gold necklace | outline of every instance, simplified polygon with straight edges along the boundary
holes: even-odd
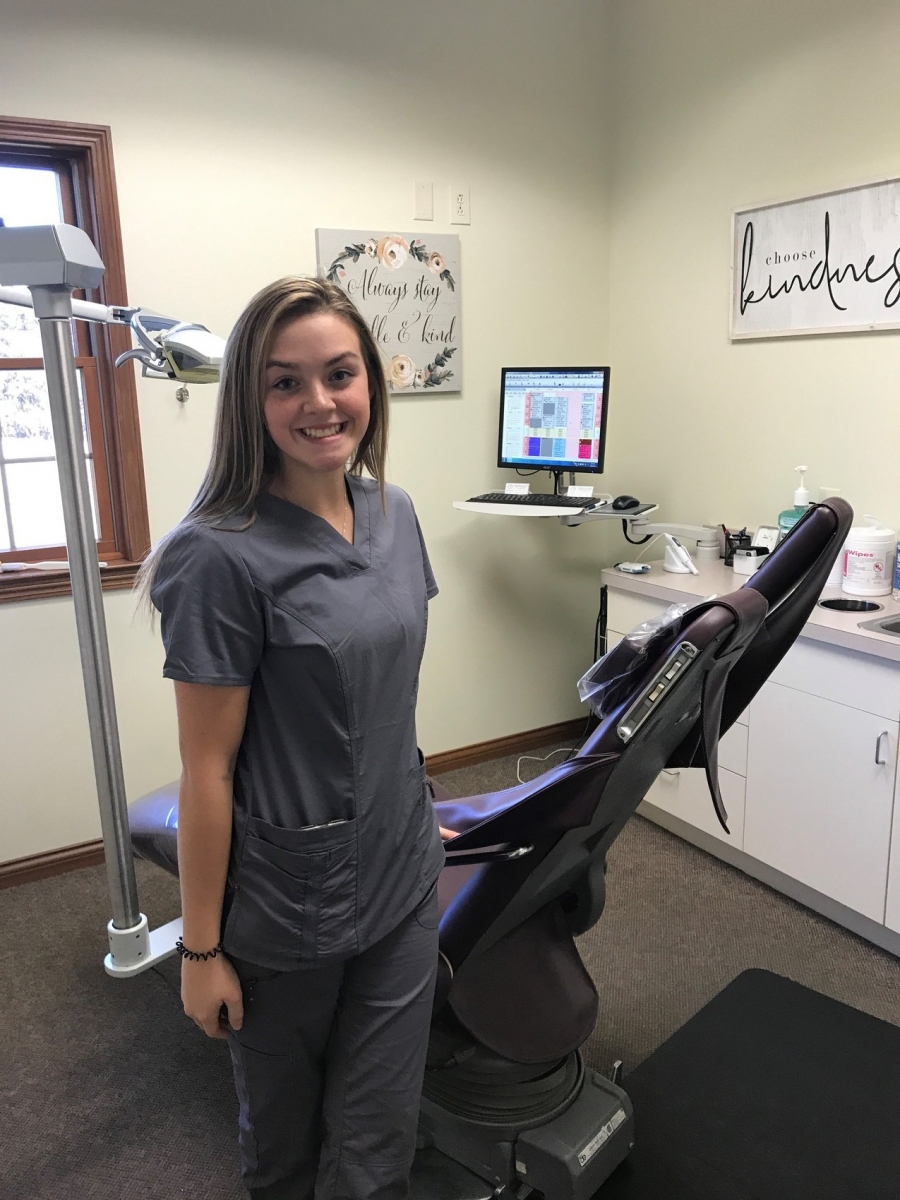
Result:
[[[344,512],[341,529],[341,536],[346,540],[347,519],[351,512],[351,508],[347,491],[345,485],[344,496]],[[290,503],[294,503],[283,494],[282,489],[275,484],[271,484],[268,489],[271,494]]]

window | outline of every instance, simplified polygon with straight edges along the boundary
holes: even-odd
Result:
[[[0,118],[0,215],[7,225],[56,223],[62,221],[83,227],[95,243],[107,269],[102,285],[87,298],[107,304],[127,304],[109,130],[105,127]],[[129,587],[149,544],[149,538],[133,369],[114,370],[114,357],[132,345],[128,329],[74,322],[74,345],[99,556],[108,565],[101,570],[104,589]],[[0,303],[0,561],[28,563],[66,558],[63,523],[38,324],[29,309]],[[0,602],[69,593],[68,572],[29,570],[0,573]]]

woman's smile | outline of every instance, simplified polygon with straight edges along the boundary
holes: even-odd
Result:
[[[341,434],[347,427],[347,422],[343,422],[323,427],[302,427],[297,431],[305,437],[319,440],[335,436]]]

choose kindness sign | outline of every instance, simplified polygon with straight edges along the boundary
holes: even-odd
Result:
[[[896,179],[773,205],[734,212],[731,327],[732,339],[812,333],[900,328],[900,181]]]
[[[318,229],[316,233],[318,275],[339,285],[351,298],[368,323],[385,361],[386,374],[392,392],[452,392],[461,390],[461,362],[459,270],[459,238],[455,235],[427,235]]]

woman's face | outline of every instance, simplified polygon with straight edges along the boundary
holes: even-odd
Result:
[[[322,312],[289,320],[277,330],[270,346],[265,369],[263,410],[266,427],[280,453],[281,471],[287,476],[306,478],[343,470],[368,428],[370,413],[370,387],[358,335],[352,325],[334,313]]]

